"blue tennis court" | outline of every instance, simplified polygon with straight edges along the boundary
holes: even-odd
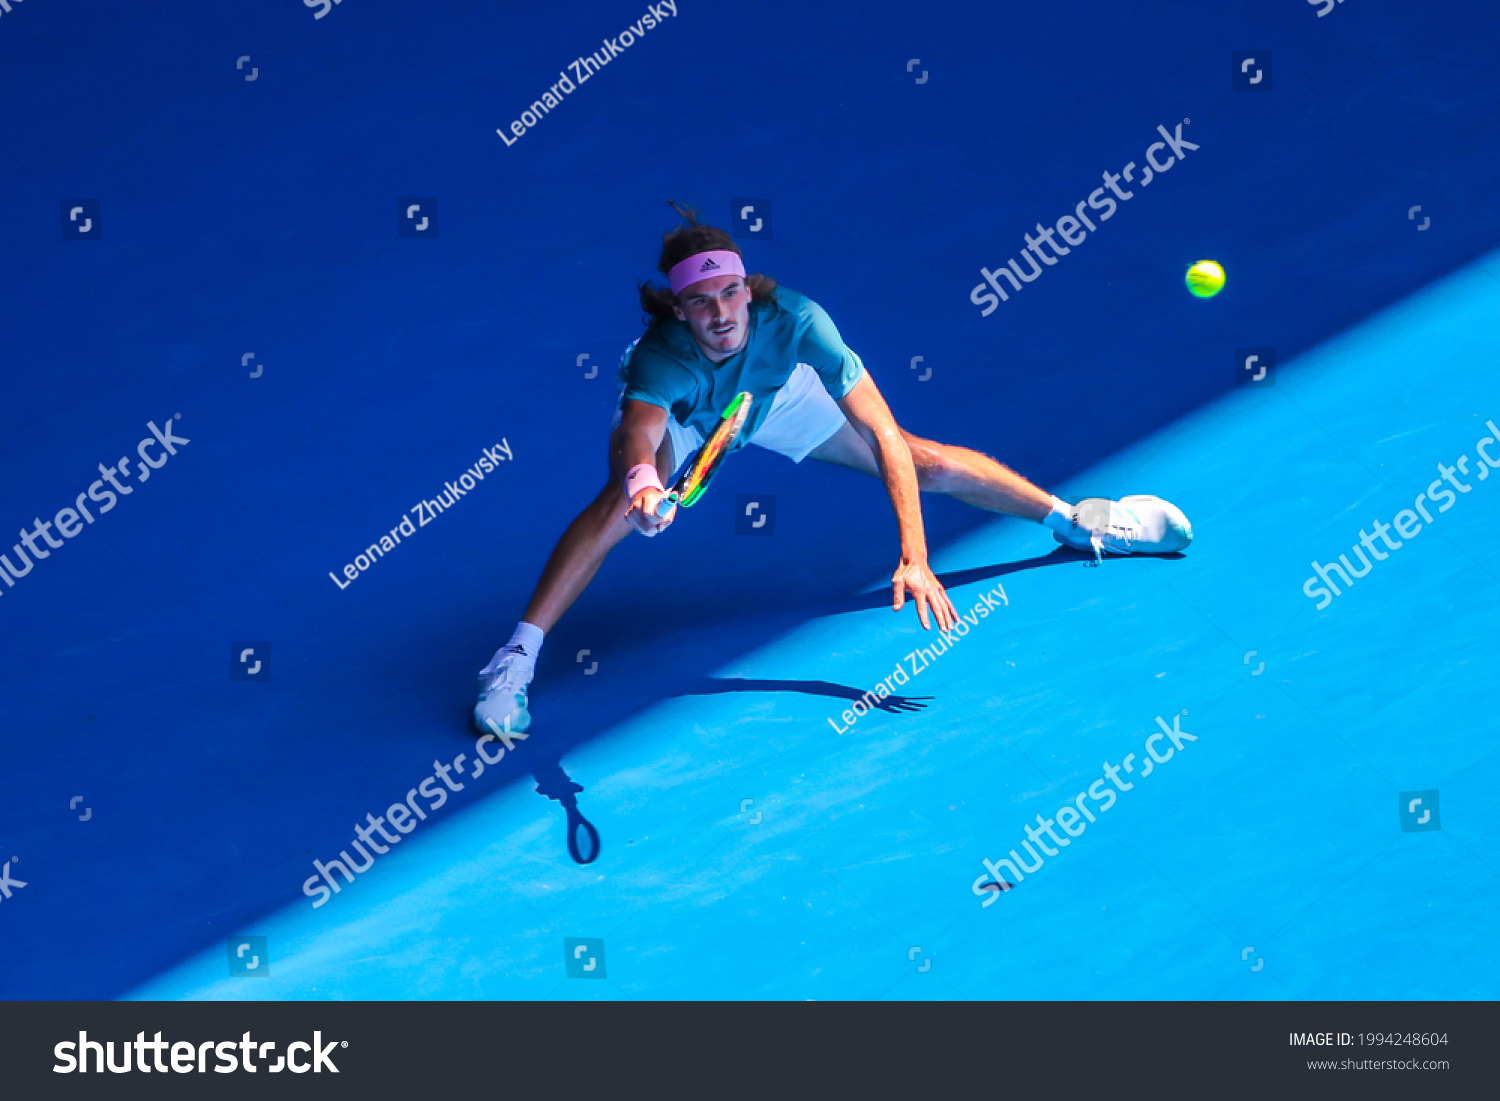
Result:
[[[1500,140],[1492,6],[1462,0],[1435,14],[1385,0],[1322,4],[925,6],[612,4],[510,10],[265,0],[228,7],[15,1],[0,14],[1,504],[20,541],[1,538],[0,847],[0,997],[19,999],[1487,999],[1496,997],[1500,747],[1493,692],[1500,609],[1500,214],[1491,187]],[[1181,555],[1090,559],[1039,526],[927,494],[923,511],[931,560],[967,625],[948,645],[889,602],[897,529],[879,480],[746,447],[661,538],[624,540],[546,642],[531,691],[532,729],[501,753],[469,730],[475,673],[510,633],[560,532],[602,486],[620,352],[643,330],[636,292],[677,220],[666,199],[691,203],[742,244],[746,264],[824,305],[906,429],[991,454],[1066,500],[1156,493],[1184,509],[1196,538]],[[1111,174],[1133,196],[991,311],[975,295],[1040,230],[1077,211]],[[1187,265],[1211,257],[1229,273],[1223,294],[1200,301],[1182,285]]]

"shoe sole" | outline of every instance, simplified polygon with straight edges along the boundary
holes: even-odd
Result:
[[[531,723],[531,718],[529,711],[525,713],[524,726],[513,721],[508,732],[512,734],[528,734]],[[477,716],[471,715],[471,729],[480,736],[490,735],[494,733],[481,723]],[[504,724],[501,722],[500,726],[504,729]]]

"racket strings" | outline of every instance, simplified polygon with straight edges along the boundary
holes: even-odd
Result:
[[[751,405],[748,393],[741,392],[726,410],[722,420],[700,450],[684,481],[680,495],[683,505],[691,504],[703,491],[742,429],[748,417]]]

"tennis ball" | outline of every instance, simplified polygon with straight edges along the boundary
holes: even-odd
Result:
[[[1202,260],[1193,264],[1188,268],[1185,278],[1187,288],[1195,297],[1208,298],[1217,295],[1224,287],[1226,278],[1224,269],[1218,262],[1210,260]]]

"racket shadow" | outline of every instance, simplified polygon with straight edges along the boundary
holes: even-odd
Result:
[[[568,855],[579,866],[594,863],[602,853],[602,837],[578,806],[578,795],[585,790],[563,771],[560,759],[575,747],[591,740],[594,733],[624,720],[661,699],[734,693],[790,692],[850,702],[865,698],[865,688],[818,679],[758,678],[716,678],[705,673],[688,673],[682,664],[650,658],[651,676],[644,676],[642,666],[630,664],[626,656],[639,639],[639,624],[629,620],[619,634],[620,657],[590,683],[590,691],[581,693],[574,688],[575,666],[568,662],[567,681],[559,674],[563,666],[551,666],[538,679],[539,693],[549,701],[547,753],[530,765],[538,793],[562,805],[567,815],[566,838]],[[1092,562],[1091,554],[1060,546],[1048,554],[1031,559],[939,574],[945,588],[953,589],[1037,567]],[[889,607],[889,589],[857,594],[843,594],[810,609],[805,603],[797,607],[797,621],[816,615]],[[872,709],[893,715],[920,713],[937,697],[892,695],[871,703]],[[614,635],[597,625],[586,636],[601,653]],[[692,616],[671,624],[668,633],[691,629]],[[516,771],[505,778],[520,779],[528,770],[518,759]],[[714,657],[698,654],[705,663],[716,664]],[[1113,566],[1130,559],[1111,559]],[[1152,557],[1181,558],[1181,554]]]
[[[577,864],[586,865],[596,860],[602,849],[601,839],[596,827],[581,814],[576,797],[585,789],[570,778],[561,767],[559,758],[553,757],[538,762],[532,770],[537,783],[536,791],[561,804],[567,813],[566,835],[569,855]],[[580,844],[580,830],[587,847]]]

